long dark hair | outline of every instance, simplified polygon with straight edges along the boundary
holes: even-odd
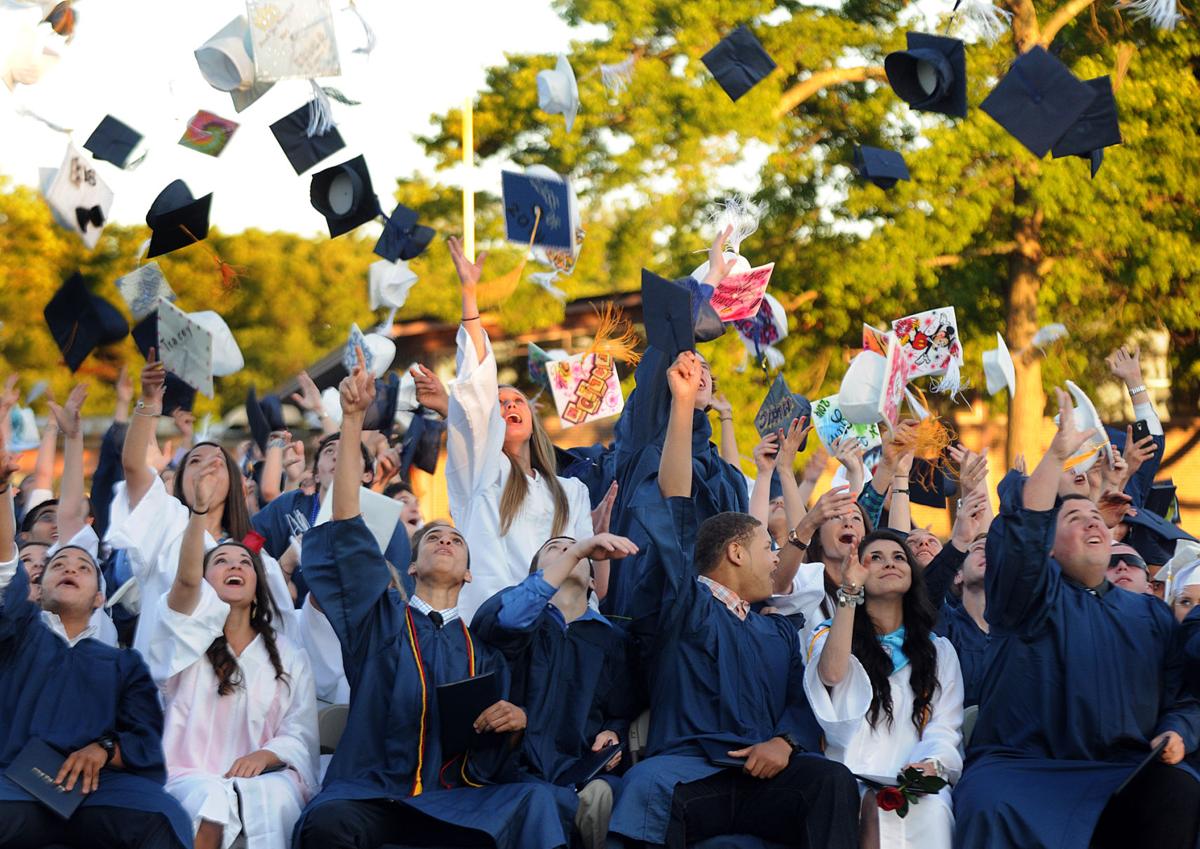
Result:
[[[190,502],[185,494],[183,480],[186,466],[193,452],[205,444],[219,448],[225,463],[229,484],[229,488],[223,506],[222,522],[224,530],[232,539],[239,540],[243,539],[253,530],[242,484],[242,473],[232,456],[226,449],[214,442],[199,442],[188,450],[180,461],[173,483],[173,494],[182,504],[190,506]]]
[[[940,684],[937,678],[937,652],[931,635],[937,614],[928,598],[922,569],[915,559],[902,534],[890,529],[879,529],[866,535],[857,549],[860,559],[869,544],[883,539],[900,545],[910,569],[911,585],[902,600],[903,623],[905,630],[903,651],[911,666],[911,688],[913,692],[912,721],[920,737],[931,713],[932,698]],[[893,722],[893,708],[890,678],[893,667],[891,658],[881,645],[873,621],[864,611],[855,616],[852,640],[852,652],[866,671],[871,683],[873,694],[867,717],[873,728],[877,725],[881,713],[885,715],[889,728]]]
[[[256,578],[256,592],[250,611],[250,625],[263,639],[271,663],[275,672],[275,679],[287,683],[288,677],[281,662],[275,638],[273,623],[280,614],[270,594],[262,561],[258,553],[238,542],[226,541],[206,552],[203,565],[206,572],[212,556],[222,547],[235,546],[247,552],[252,562]],[[218,695],[223,696],[231,695],[237,688],[244,686],[244,677],[236,658],[229,648],[226,637],[223,633],[214,639],[206,651],[206,655],[218,679]]]
[[[828,567],[827,557],[821,539],[820,528],[819,526],[809,543],[804,559],[804,563],[821,563]],[[853,506],[857,509],[861,516],[864,528],[864,539],[871,534],[873,529],[872,522],[868,514],[861,504],[855,501]],[[832,597],[836,592],[839,584],[830,578],[828,568],[824,572],[824,582],[826,594]],[[837,516],[826,521],[838,521]]]

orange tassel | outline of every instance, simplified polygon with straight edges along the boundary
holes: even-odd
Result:
[[[529,243],[519,263],[515,268],[503,275],[492,280],[480,283],[477,290],[479,303],[483,305],[492,305],[504,301],[512,295],[520,281],[528,260],[528,255],[533,246],[540,222],[541,210],[535,207],[535,219]]]
[[[197,243],[201,243],[208,252],[216,265],[221,282],[221,289],[227,293],[239,286],[241,270],[237,267],[225,262],[215,250],[198,238],[185,225],[179,225],[182,231]]]
[[[909,426],[898,432],[895,443],[902,453],[911,453],[918,458],[929,462],[922,465],[917,480],[927,489],[933,489],[935,472],[940,469],[944,474],[955,475],[945,454],[946,449],[953,443],[955,436],[937,416],[931,414],[919,421],[910,422]],[[923,408],[928,409],[924,395],[915,385],[912,390],[917,396]]]
[[[640,361],[641,355],[636,349],[639,340],[630,323],[620,308],[610,301],[605,306],[602,311],[598,310],[599,324],[594,335],[593,341],[584,354],[609,356],[614,360],[635,366]]]

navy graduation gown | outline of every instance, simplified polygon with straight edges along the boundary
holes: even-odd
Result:
[[[1195,749],[1200,728],[1200,705],[1182,692],[1183,659],[1170,611],[1156,598],[1103,587],[1095,594],[1066,579],[1050,555],[1057,510],[1031,511],[1019,506],[1020,491],[1010,492],[1001,515],[993,524],[987,541],[986,614],[990,629],[980,707],[964,775],[955,790],[956,846],[1085,849],[1108,798],[1149,750],[1149,740],[1167,730],[1178,732],[1189,750]]]
[[[504,653],[512,673],[511,700],[525,708],[529,721],[521,745],[521,768],[532,775],[554,783],[590,751],[596,735],[605,730],[615,731],[624,743],[628,726],[643,706],[631,669],[627,635],[622,630],[598,617],[577,619],[564,629],[562,616],[543,601],[543,608],[528,626],[518,629],[501,626],[501,612],[506,596],[522,592],[527,584],[539,582],[553,594],[553,588],[535,573],[521,585],[498,592],[476,612],[471,629],[486,642]]]
[[[303,564],[311,590],[338,636],[351,693],[348,721],[324,780],[323,789],[309,804],[304,813],[333,800],[391,799],[452,825],[488,833],[499,849],[550,849],[565,844],[564,828],[553,792],[541,784],[512,784],[465,787],[461,761],[442,771],[450,758],[440,749],[436,686],[469,678],[469,652],[474,651],[476,675],[494,671],[502,678],[502,693],[508,693],[508,671],[502,655],[477,640],[468,640],[460,619],[440,629],[414,608],[412,617],[417,647],[409,640],[407,605],[389,585],[391,578],[373,537],[361,517],[326,523],[305,533]],[[501,763],[493,750],[469,756],[468,775],[477,782],[500,774]],[[418,649],[425,669],[425,700],[414,648]],[[422,793],[413,797],[419,762]],[[443,790],[443,779],[457,787]],[[301,832],[303,814],[294,834]]]
[[[66,755],[111,732],[116,737],[124,768],[106,767],[101,770],[98,789],[84,797],[83,805],[123,808],[166,816],[181,846],[192,846],[192,828],[189,816],[164,789],[166,770],[161,741],[163,718],[157,690],[140,655],[132,649],[117,649],[90,638],[82,640],[73,647],[43,624],[39,607],[28,599],[29,587],[25,570],[21,565],[0,600],[0,802],[34,802],[34,798],[2,774],[29,740],[37,737]]]
[[[980,691],[985,673],[985,656],[988,643],[988,633],[982,631],[961,603],[955,605],[947,601],[942,604],[934,630],[938,635],[946,637],[954,647],[958,656],[963,677],[964,691],[963,706],[968,707],[978,704]]]
[[[782,616],[751,613],[742,622],[698,580],[689,552],[697,530],[696,509],[689,498],[672,498],[636,515],[650,543],[638,596],[662,600],[655,630],[655,669],[651,684],[651,711],[647,753],[650,757],[625,774],[625,788],[613,814],[611,830],[631,838],[661,843],[666,833],[675,785],[701,779],[722,769],[705,759],[702,740],[718,741],[726,749],[743,748],[786,733],[792,735],[808,752],[820,753],[820,731],[804,693],[802,653],[796,629]]]

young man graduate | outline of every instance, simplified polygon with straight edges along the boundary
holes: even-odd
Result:
[[[1058,389],[1059,431],[1020,494],[1002,500],[1002,513],[989,532],[986,553],[986,618],[990,628],[987,665],[966,771],[954,792],[957,823],[956,845],[1020,849],[1153,846],[1157,849],[1193,849],[1200,823],[1200,780],[1179,762],[1197,746],[1200,710],[1195,699],[1181,692],[1184,663],[1170,611],[1153,596],[1115,590],[1104,576],[1110,560],[1110,535],[1099,509],[1085,496],[1067,495],[1055,506],[1061,469],[1092,433],[1077,430],[1070,396]],[[1160,755],[1141,769],[1136,769],[1158,743],[1166,743]]]
[[[749,610],[750,603],[767,599],[772,594],[772,574],[778,562],[765,526],[747,514],[725,512],[707,519],[697,530],[691,492],[693,402],[702,382],[702,362],[694,352],[683,352],[668,371],[672,408],[657,479],[664,500],[639,510],[636,517],[650,543],[638,596],[659,599],[651,703],[648,758],[626,773],[623,792],[614,811],[610,831],[636,843],[680,847],[716,835],[750,835],[790,846],[847,849],[858,846],[859,793],[851,772],[820,755],[819,730],[804,693],[802,655],[796,630],[783,616],[762,616]]]
[[[96,562],[86,550],[72,545],[62,547],[49,559],[42,577],[42,609],[30,598],[28,577],[16,554],[11,476],[17,463],[0,447],[0,718],[0,845],[10,849],[40,849],[54,845],[86,846],[104,849],[169,849],[191,845],[191,823],[179,804],[164,791],[166,772],[161,742],[163,719],[157,690],[139,653],[109,646],[89,637],[92,613],[103,601]],[[63,819],[5,774],[35,740],[48,745],[65,758],[52,781],[65,791],[82,788],[83,800],[69,819]],[[45,776],[55,766],[37,763]]]
[[[549,849],[566,844],[563,820],[553,789],[542,782],[478,786],[502,768],[512,733],[525,729],[525,712],[504,699],[509,677],[503,657],[475,639],[458,613],[457,602],[462,585],[470,580],[469,553],[463,536],[445,524],[430,524],[414,537],[416,591],[409,604],[388,587],[392,578],[379,548],[360,515],[358,493],[362,471],[359,444],[364,413],[374,397],[374,385],[359,350],[357,367],[340,385],[343,422],[333,493],[332,520],[306,533],[302,560],[310,588],[340,640],[351,695],[348,722],[324,781],[324,789],[309,803],[296,827],[294,844],[301,849],[331,849],[388,844],[494,846],[498,849]],[[495,672],[501,697],[474,720],[474,730],[493,742],[480,751],[443,751],[438,686]]]
[[[559,785],[574,785],[580,797],[575,823],[585,849],[604,849],[614,796],[620,785],[609,770],[617,765],[628,724],[644,706],[632,667],[626,633],[589,606],[592,557],[605,560],[635,553],[638,549],[628,539],[600,533],[584,541],[560,536],[545,542],[535,558],[529,577],[518,585],[499,592],[481,606],[472,621],[472,630],[484,641],[503,651],[512,671],[511,699],[525,707],[529,720],[521,745],[520,767],[526,774]],[[599,765],[600,775],[587,781],[598,752],[616,746]]]

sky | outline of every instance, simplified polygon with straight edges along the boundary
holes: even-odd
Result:
[[[18,86],[12,94],[0,84],[0,173],[20,184],[37,186],[38,168],[58,168],[66,148],[66,137],[19,113],[23,108],[73,132],[72,137],[80,147],[107,112],[146,135],[149,155],[135,171],[123,171],[108,163],[99,163],[100,176],[116,193],[109,219],[124,224],[140,223],[157,193],[175,178],[184,179],[196,196],[213,192],[211,222],[228,234],[252,227],[311,235],[326,232],[324,219],[309,204],[309,173],[297,177],[269,129],[269,124],[312,99],[307,80],[282,81],[241,114],[235,112],[228,94],[211,88],[201,76],[192,51],[247,8],[243,0],[78,0],[76,34],[60,61],[36,86]],[[435,170],[413,138],[431,128],[430,116],[456,108],[484,86],[486,67],[504,62],[504,53],[545,53],[547,69],[578,38],[552,10],[549,0],[439,0],[431,4],[400,0],[357,0],[357,6],[376,34],[377,46],[369,56],[352,52],[366,43],[363,28],[345,0],[333,0],[342,76],[320,80],[363,105],[333,105],[339,129],[348,146],[313,169],[317,171],[364,153],[381,203],[388,208],[395,179]],[[201,108],[241,124],[218,159],[178,145],[188,119]],[[0,39],[38,11],[20,6],[33,0],[0,0]],[[476,187],[499,193],[499,166],[477,172]]]

